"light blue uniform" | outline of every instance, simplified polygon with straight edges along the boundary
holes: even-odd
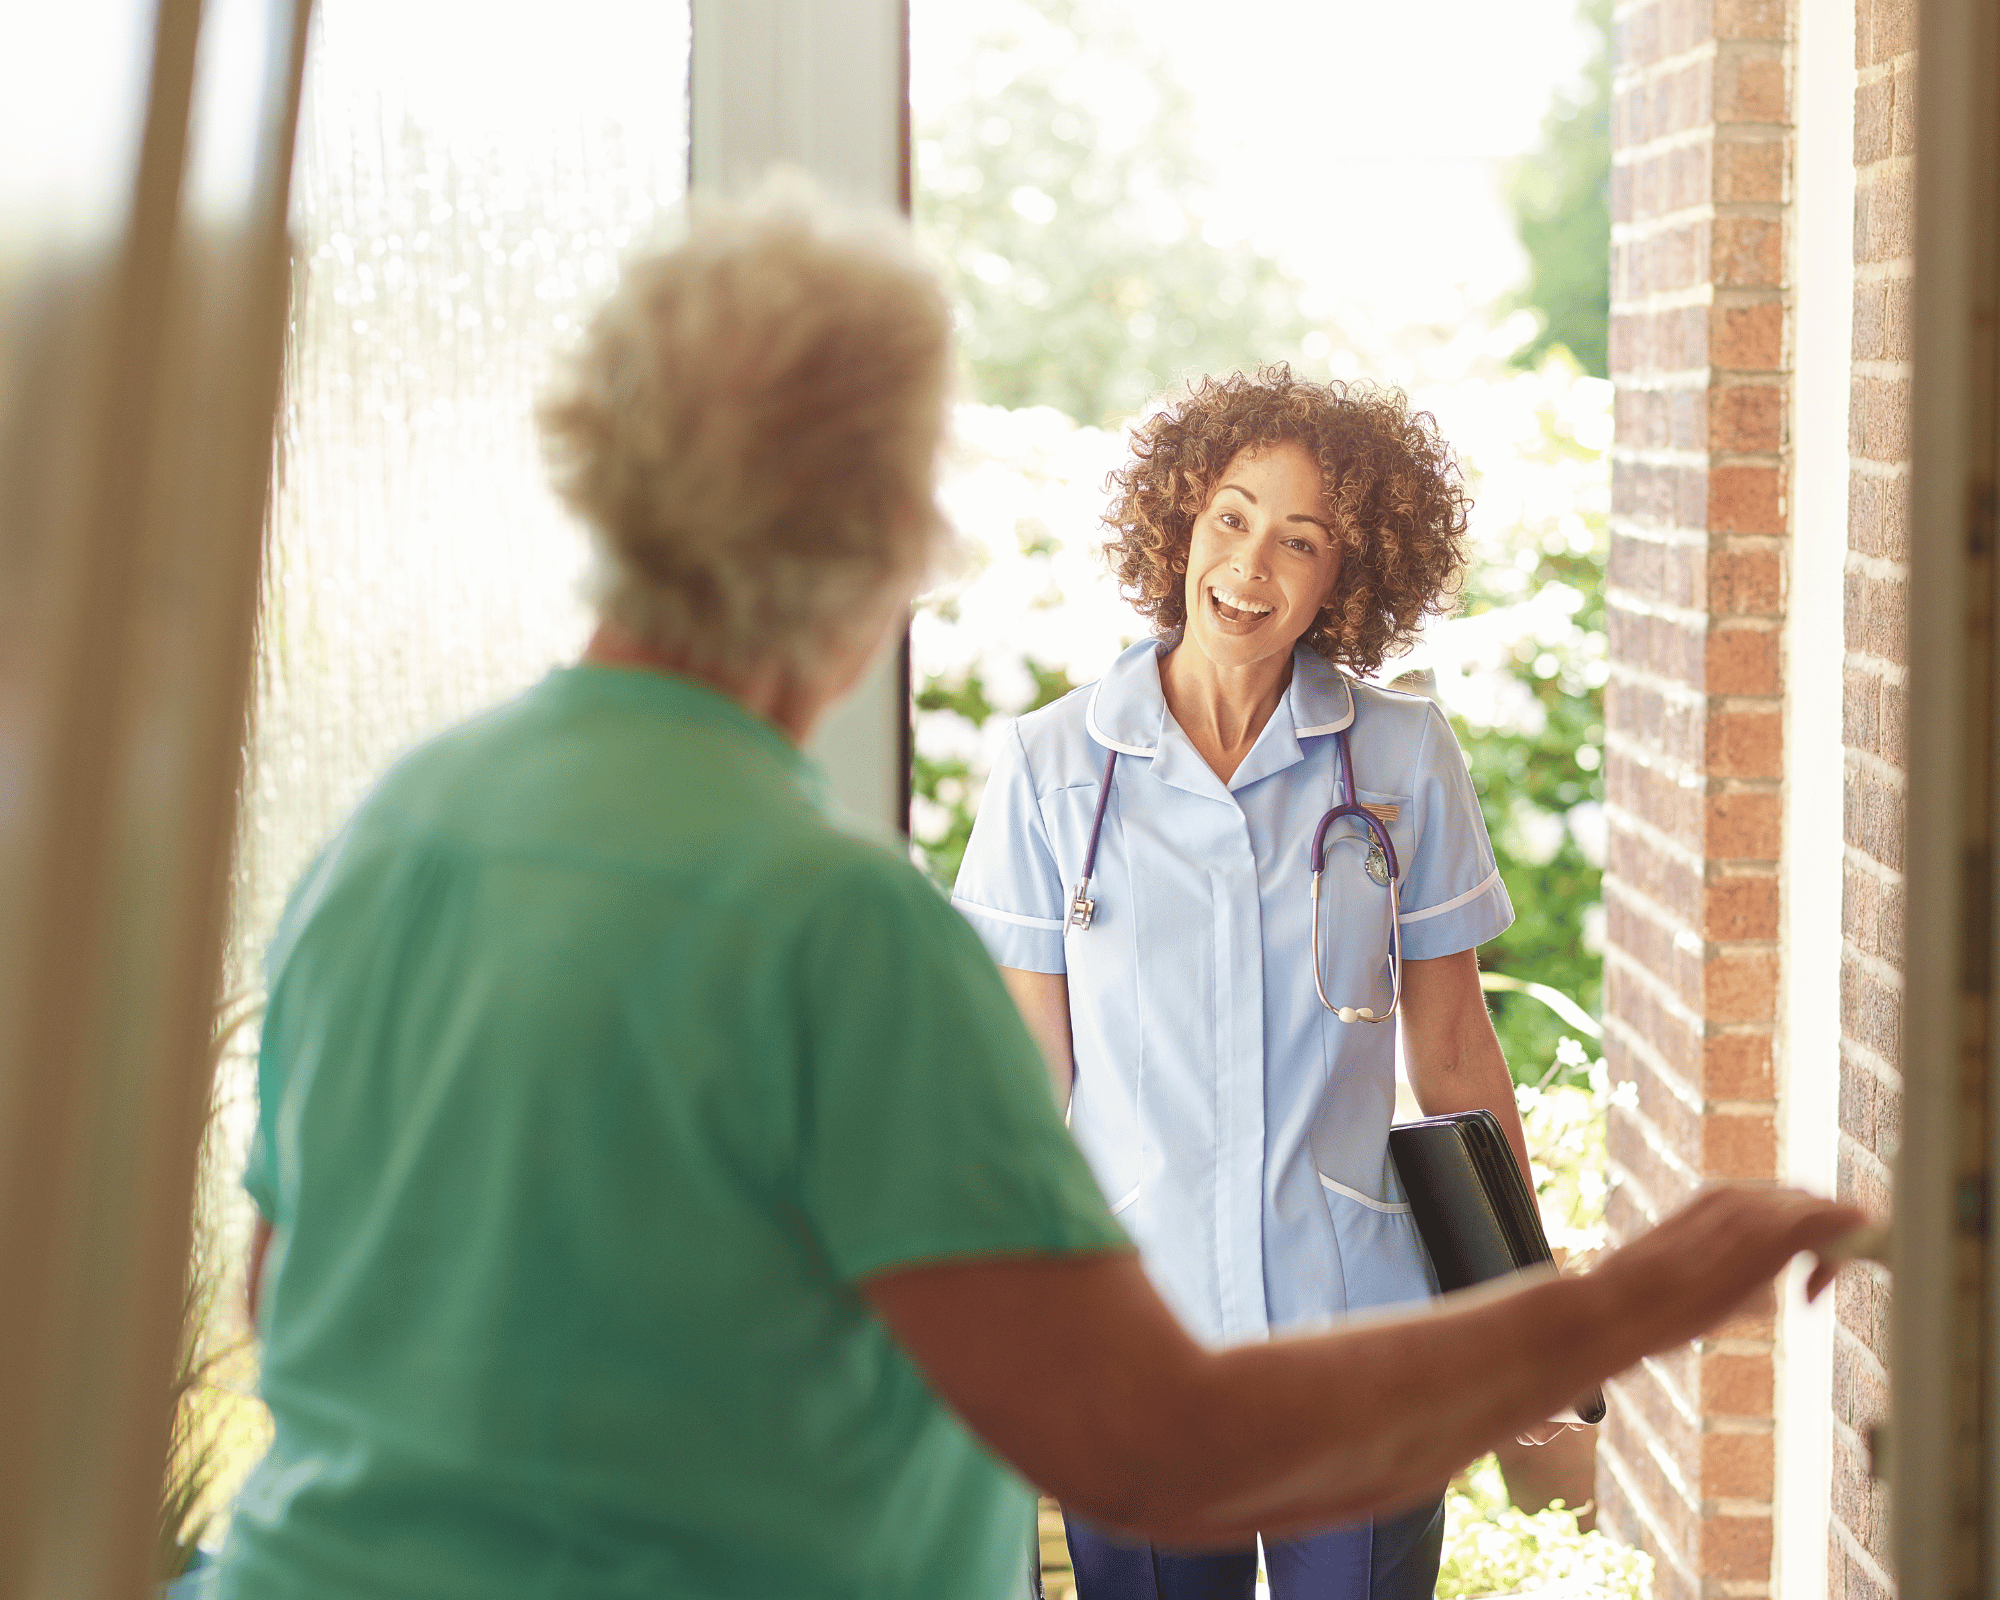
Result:
[[[1470,949],[1502,932],[1513,918],[1460,749],[1431,701],[1352,682],[1309,649],[1296,651],[1291,684],[1251,752],[1225,786],[1167,712],[1159,677],[1160,641],[1128,648],[1099,682],[1018,720],[994,766],[953,896],[1000,966],[1067,975],[1076,1067],[1071,1125],[1106,1197],[1139,1246],[1150,1278],[1193,1336],[1213,1345],[1241,1342],[1334,1314],[1429,1297],[1435,1284],[1386,1149],[1394,1102],[1393,1026],[1340,1022],[1320,1004],[1311,975],[1310,845],[1319,818],[1338,801],[1334,732],[1348,729],[1358,801],[1396,811],[1387,825],[1403,872],[1398,903],[1405,959],[1416,962]],[[1337,1004],[1388,1009],[1387,894],[1365,874],[1360,829],[1348,819],[1330,835],[1320,910],[1329,995]],[[1092,882],[1092,926],[1064,934],[1066,911],[1080,876],[1107,754],[1119,751]]]

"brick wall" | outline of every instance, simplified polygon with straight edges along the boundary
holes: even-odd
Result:
[[[1636,1085],[1636,1106],[1613,1113],[1613,1233],[1629,1238],[1714,1177],[1772,1178],[1778,1170],[1772,1044],[1777,1010],[1782,751],[1781,652],[1788,528],[1785,455],[1788,384],[1785,209],[1791,156],[1786,4],[1781,0],[1632,0],[1615,11],[1611,368],[1618,394],[1609,608],[1612,675],[1608,690],[1607,1054],[1614,1079]],[[1653,1552],[1659,1598],[1769,1593],[1773,1544],[1773,1306],[1765,1303],[1682,1352],[1644,1365],[1616,1384],[1599,1447],[1600,1524]]]
[[[1845,568],[1843,720],[1845,755],[1840,1127],[1837,1164],[1840,1192],[1886,1215],[1889,1160],[1900,1128],[1900,1024],[1902,1001],[1904,734],[1906,703],[1907,482],[1909,466],[1910,334],[1916,18],[1912,0],[1857,0],[1855,279],[1849,538]],[[1886,1487],[1871,1480],[1867,1432],[1886,1415],[1887,1275],[1872,1266],[1843,1274],[1836,1297],[1833,1494],[1829,1584],[1834,1600],[1871,1600],[1890,1593]]]

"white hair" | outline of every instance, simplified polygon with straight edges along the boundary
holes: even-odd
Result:
[[[918,259],[902,219],[839,210],[795,176],[772,181],[745,203],[693,202],[686,237],[674,247],[631,261],[538,413],[555,489],[592,532],[597,558],[592,597],[601,616],[650,644],[726,670],[783,657],[798,667],[927,565],[943,525],[933,494],[950,358],[950,312],[935,274]]]

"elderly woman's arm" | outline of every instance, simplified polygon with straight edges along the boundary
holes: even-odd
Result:
[[[1823,1247],[1862,1222],[1858,1210],[1789,1191],[1716,1190],[1609,1259],[1591,1276],[1451,1297],[1432,1313],[1218,1352],[1201,1350],[1182,1332],[1130,1254],[988,1258],[902,1268],[864,1280],[866,1296],[941,1395],[993,1450],[1088,1519],[1132,1534],[1189,1546],[1220,1545],[1347,1520],[1433,1492],[1458,1466],[1647,1354],[1677,1345],[1722,1320],[1800,1251]],[[1815,1293],[1834,1270],[1823,1264],[1812,1279]]]

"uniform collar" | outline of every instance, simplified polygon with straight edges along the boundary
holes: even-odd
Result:
[[[1221,786],[1168,717],[1157,665],[1178,638],[1144,640],[1122,652],[1092,691],[1086,708],[1086,730],[1099,744],[1127,755],[1159,759],[1154,775],[1184,788],[1214,791]],[[1354,722],[1354,700],[1350,681],[1317,653],[1301,646],[1295,649],[1291,683],[1258,742],[1231,779],[1229,789],[1235,790],[1303,759],[1298,739],[1333,734]]]

